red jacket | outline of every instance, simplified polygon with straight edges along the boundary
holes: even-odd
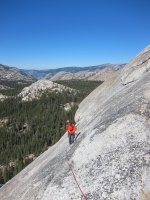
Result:
[[[70,124],[66,125],[66,131],[70,134],[74,134],[77,129],[77,127],[73,124]]]

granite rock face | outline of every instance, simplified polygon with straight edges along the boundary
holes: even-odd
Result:
[[[122,83],[125,85],[129,83],[133,82],[140,79],[144,74],[150,70],[150,50],[149,46],[143,50],[140,54],[127,65],[123,72],[124,75],[123,75],[121,79],[122,79]]]
[[[62,92],[66,90],[72,90],[72,89],[59,84],[53,82],[49,80],[41,80],[43,79],[39,80],[27,87],[23,88],[23,89],[19,95],[19,97],[21,97],[23,101],[33,101],[31,100],[40,98],[43,93],[43,92],[47,91],[51,92],[49,91],[57,91]]]
[[[135,58],[116,76],[110,77],[87,97],[81,103],[75,117],[78,129],[79,135],[76,142],[69,147],[67,133],[62,137],[59,142],[50,148],[36,159],[32,163],[0,189],[0,200],[7,200],[68,200],[72,199],[75,200],[84,199],[75,181],[73,172],[82,190],[86,195],[87,199],[98,200],[150,200],[150,72],[149,67],[150,45]]]

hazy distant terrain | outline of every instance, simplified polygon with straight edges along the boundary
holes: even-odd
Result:
[[[33,77],[28,75],[22,71],[17,68],[13,67],[11,67],[4,65],[0,64],[0,81],[11,81],[30,82],[34,81]]]
[[[4,65],[0,64],[0,80],[11,81],[23,81],[30,82],[44,78],[52,81],[55,80],[62,80],[75,79],[94,80],[98,80],[105,79],[105,75],[106,77],[109,72],[110,75],[121,69],[126,65],[124,64],[111,64],[107,63],[109,64],[104,64],[95,66],[81,67],[66,67],[54,69],[40,70],[35,70],[19,69],[15,67],[11,67]]]
[[[87,74],[91,72],[91,73],[93,72],[97,73],[97,71],[100,71],[108,68],[113,70],[117,70],[123,67],[124,67],[125,64],[103,64],[101,65],[94,66],[82,67],[67,67],[54,69],[42,70],[26,70],[22,69],[21,71],[24,73],[25,73],[30,76],[31,76],[36,79],[40,79],[46,77],[46,79],[51,79],[52,77],[52,80],[59,80],[60,76],[58,75],[62,73],[66,74],[70,74],[75,75],[74,79],[79,78],[74,74],[82,74],[83,72]],[[71,77],[71,75],[69,79],[73,79]],[[58,79],[56,78],[57,76],[59,77]],[[83,77],[80,79],[84,79],[84,77]],[[65,80],[65,78],[62,79]],[[94,81],[94,78],[93,79]]]

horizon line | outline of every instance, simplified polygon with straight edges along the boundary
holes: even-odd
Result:
[[[118,63],[106,63],[89,65],[85,65],[81,66],[80,65],[76,66],[78,65],[74,66],[76,65],[64,66],[52,67],[46,68],[48,67],[41,67],[41,69],[38,68],[40,67],[34,68],[36,67],[31,68],[33,67],[30,68],[30,67],[26,69],[27,68],[15,66],[7,64],[4,64],[0,63],[0,65],[1,65],[12,68],[17,68],[21,70],[37,70],[37,71],[41,70],[45,71],[48,70],[52,70],[64,68],[82,68],[98,66],[109,65],[116,65],[127,64],[127,62],[120,63],[120,62]],[[42,69],[43,68],[45,69]]]

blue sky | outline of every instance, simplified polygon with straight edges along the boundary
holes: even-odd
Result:
[[[0,0],[0,63],[21,68],[30,69],[44,69],[68,66],[81,66],[96,65],[106,63],[122,63],[127,62],[131,59],[147,45],[150,43],[150,0],[75,0]]]

